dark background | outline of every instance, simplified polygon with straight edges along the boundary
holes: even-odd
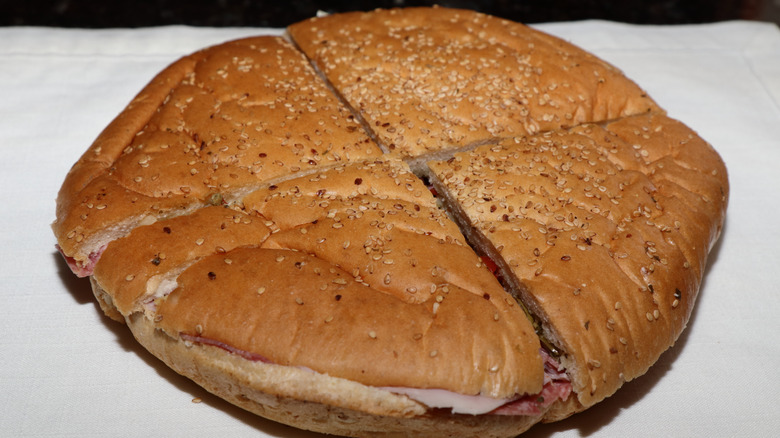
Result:
[[[0,26],[47,26],[92,28],[153,26],[177,24],[220,27],[229,26],[281,27],[312,16],[319,10],[334,12],[354,10],[368,10],[378,7],[437,5],[473,9],[521,22],[532,23],[589,19],[601,19],[642,24],[688,24],[740,19],[780,22],[780,0],[482,0],[389,0],[367,1],[348,0],[334,1],[294,0],[258,1],[246,0],[214,0],[210,1],[184,0],[91,1],[85,0],[0,0]]]

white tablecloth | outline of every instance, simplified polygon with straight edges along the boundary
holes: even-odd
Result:
[[[57,255],[49,225],[54,217],[55,196],[66,172],[94,138],[155,73],[183,54],[229,39],[279,30],[170,27],[133,30],[74,30],[0,27],[0,152],[0,262],[0,436],[187,436],[318,437],[252,416],[220,400],[170,370],[136,344],[125,327],[105,318],[94,303],[87,280],[76,279]],[[774,24],[745,22],[673,27],[647,27],[595,21],[538,25],[542,29],[563,37],[617,65],[651,94],[673,116],[693,127],[721,153],[730,172],[731,200],[725,230],[712,255],[692,320],[675,347],[663,355],[646,376],[627,384],[614,396],[583,414],[556,424],[536,427],[528,437],[679,437],[764,437],[780,435],[780,294],[780,190],[780,32]]]

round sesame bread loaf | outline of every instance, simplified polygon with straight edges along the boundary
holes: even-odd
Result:
[[[76,274],[90,277],[95,295],[106,315],[127,324],[141,344],[175,370],[231,402],[261,416],[309,430],[352,436],[515,436],[540,421],[555,421],[595,404],[645,372],[679,336],[691,314],[709,251],[722,228],[728,196],[727,171],[716,152],[685,125],[666,116],[657,104],[616,68],[565,42],[525,26],[470,11],[441,8],[409,8],[318,17],[290,26],[289,38],[259,37],[229,42],[186,56],[161,72],[101,134],[68,174],[58,196],[54,230],[59,248]]]

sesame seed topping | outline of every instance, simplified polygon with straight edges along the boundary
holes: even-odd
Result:
[[[266,287],[259,287],[257,290],[257,294],[260,295],[261,295],[266,291]]]
[[[127,281],[131,281],[136,277],[132,274],[130,274],[125,277],[126,282]]]
[[[229,265],[232,264],[232,259],[228,258],[225,258],[224,261],[224,263]]]
[[[368,336],[372,339],[376,339],[377,337],[377,336],[376,332],[372,330],[373,331],[369,331]]]
[[[432,350],[429,354],[430,358],[431,356],[432,358],[437,356],[438,355],[438,351],[436,350]]]

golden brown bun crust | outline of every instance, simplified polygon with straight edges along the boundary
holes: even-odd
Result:
[[[120,313],[126,315],[143,310],[143,299],[152,299],[160,281],[170,272],[178,272],[189,264],[205,256],[227,252],[241,246],[258,246],[270,235],[270,231],[261,219],[228,208],[212,206],[200,209],[189,215],[161,221],[134,229],[130,234],[109,244],[94,272],[94,277],[103,289],[111,291],[114,305]]]
[[[445,161],[430,163],[441,187],[479,234],[483,243],[493,248],[517,282],[518,292],[547,326],[549,338],[557,343],[566,354],[562,358],[573,379],[573,388],[585,408],[612,394],[622,383],[643,374],[678,337],[688,320],[701,280],[703,263],[722,226],[728,195],[726,170],[717,154],[689,128],[661,114],[625,118],[605,126],[590,125],[483,146]]]
[[[176,370],[233,403],[272,419],[312,430],[355,436],[514,436],[541,419],[552,422],[593,405],[645,371],[675,341],[690,317],[709,251],[722,229],[729,192],[726,169],[715,151],[684,124],[666,117],[657,105],[614,67],[567,43],[524,26],[469,11],[419,8],[338,15],[294,24],[289,30],[300,50],[281,38],[261,37],[228,42],[184,57],[160,73],[99,136],[68,174],[58,197],[54,231],[61,251],[91,279],[95,296],[106,315],[127,323],[142,344]],[[516,300],[504,290],[471,246],[491,256],[503,270],[513,290],[542,321],[544,336],[560,348],[576,395],[537,416],[451,415],[374,386],[433,388],[502,398],[539,392],[544,378],[538,338]],[[419,174],[429,174],[448,203],[449,216],[408,165]],[[319,77],[309,60],[322,69],[329,83]]]
[[[380,144],[403,157],[412,157],[499,137],[508,137],[659,110],[654,102],[637,86],[615,68],[567,42],[517,23],[470,11],[442,8],[409,8],[348,13],[312,18],[289,27],[290,35],[374,132]]]
[[[107,312],[128,316],[140,312],[175,339],[181,334],[202,338],[260,356],[276,364],[306,368],[367,385],[443,389],[463,394],[504,398],[541,391],[543,378],[538,342],[522,310],[503,289],[464,240],[458,229],[435,204],[433,196],[403,162],[378,160],[341,165],[274,184],[246,196],[241,204],[249,214],[226,207],[208,206],[189,214],[137,227],[125,237],[110,242],[93,272],[97,287],[111,292],[96,294]]]
[[[442,341],[457,351],[469,351],[450,365],[464,368],[459,372],[437,365],[421,374],[418,381],[406,370],[407,386],[451,389],[460,393],[510,397],[515,394],[534,393],[541,389],[541,359],[533,330],[521,310],[467,245],[457,228],[435,204],[433,196],[403,163],[391,160],[356,163],[284,182],[273,188],[259,190],[244,199],[244,208],[257,211],[280,227],[262,246],[269,248],[290,249],[313,255],[340,268],[383,300],[385,295],[395,297],[401,309],[412,308],[406,305],[420,305],[431,312],[428,318],[408,316],[410,325],[420,320],[427,329],[412,333],[412,337],[427,342],[443,316],[440,312],[447,306],[460,309],[465,319],[451,326],[449,335],[442,331]],[[418,342],[409,350],[417,350],[424,360],[427,355],[440,356],[443,352],[438,346],[420,350]],[[365,376],[351,375],[346,377],[364,381]],[[477,345],[480,337],[490,339],[482,345]],[[409,362],[422,364],[430,362],[419,359]],[[441,381],[431,378],[442,371]],[[402,365],[391,366],[394,374]],[[378,308],[391,308],[389,303]]]
[[[203,50],[178,61],[157,76],[98,138],[68,175],[58,198],[57,218],[53,227],[64,253],[82,262],[109,241],[122,236],[145,219],[172,217],[212,203],[216,199],[228,201],[265,182],[349,161],[379,156],[381,152],[369,139],[346,108],[330,93],[303,56],[281,38],[259,37],[235,41]]]
[[[63,217],[72,207],[71,203],[75,201],[75,197],[93,178],[102,173],[113,164],[122,151],[132,140],[137,133],[142,130],[165,97],[183,78],[192,67],[196,58],[192,56],[177,61],[159,73],[155,77],[99,135],[90,147],[74,165],[68,174],[60,190],[58,197],[57,218]]]

